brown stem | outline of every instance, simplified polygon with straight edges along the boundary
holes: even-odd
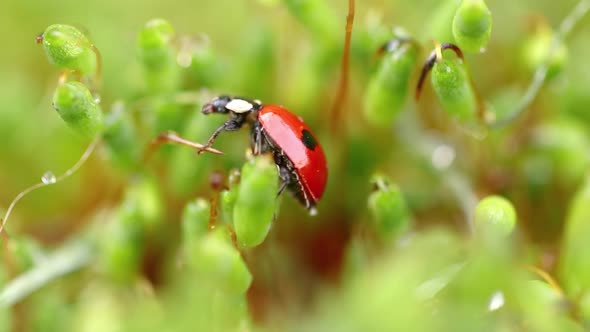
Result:
[[[355,12],[355,0],[348,0],[348,12],[346,25],[345,42],[341,65],[341,78],[331,113],[332,115],[332,130],[334,131],[338,128],[337,123],[339,122],[342,106],[344,103],[348,88],[350,48],[352,31]]]

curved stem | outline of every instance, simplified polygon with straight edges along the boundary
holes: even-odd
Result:
[[[457,169],[452,160],[448,164],[443,167],[436,166],[432,161],[433,155],[438,147],[446,146],[454,150],[451,144],[445,141],[443,137],[440,137],[434,133],[422,131],[419,126],[414,112],[407,112],[405,120],[396,130],[401,140],[412,146],[412,150],[418,156],[429,161],[430,168],[435,171],[442,184],[450,190],[450,194],[454,196],[464,216],[465,225],[466,229],[470,234],[474,234],[473,216],[478,199],[476,194],[471,184],[470,179]]]
[[[348,12],[346,26],[344,50],[341,65],[341,77],[340,82],[332,109],[332,127],[333,131],[337,129],[343,103],[344,103],[348,87],[349,66],[351,39],[353,25],[355,12],[355,0],[348,0]]]
[[[491,124],[491,128],[500,128],[506,126],[520,116],[532,103],[546,80],[550,59],[559,47],[560,42],[567,37],[567,36],[578,22],[590,11],[590,0],[581,0],[570,13],[562,22],[559,28],[556,32],[549,47],[544,61],[536,70],[532,80],[523,96],[518,103],[514,110],[506,117],[501,120]]]
[[[82,242],[77,242],[68,245],[48,256],[38,265],[23,274],[12,280],[0,291],[0,307],[8,307],[16,303],[53,280],[59,277],[88,265],[92,260],[94,256],[94,251],[90,243]]]
[[[563,290],[558,283],[550,274],[543,270],[535,266],[530,265],[532,266],[527,266],[527,269],[536,274],[542,279],[552,288],[561,295],[565,294]]]
[[[93,44],[91,44],[91,48],[94,53],[95,53],[96,59],[96,65],[95,78],[94,76],[95,82],[95,90],[99,91],[101,86],[102,78],[102,56],[98,48]]]
[[[0,229],[0,234],[4,230],[5,226],[12,211],[16,204],[25,196],[31,192],[39,188],[57,183],[61,181],[74,174],[87,160],[94,150],[100,140],[100,135],[92,141],[80,158],[73,166],[64,173],[51,182],[43,182],[37,183],[19,193],[11,203],[5,215],[1,220]]]
[[[426,60],[421,70],[420,76],[418,80],[417,86],[415,92],[415,100],[418,100],[421,94],[426,77],[433,67],[436,61],[437,57],[435,50],[433,50],[429,55]]]

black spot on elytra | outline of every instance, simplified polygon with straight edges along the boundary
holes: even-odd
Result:
[[[302,135],[301,139],[303,143],[308,149],[313,150],[314,150],[317,145],[318,144],[316,140],[313,136],[308,130],[304,129],[301,131]]]

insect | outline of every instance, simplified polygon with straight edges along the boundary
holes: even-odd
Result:
[[[281,184],[278,191],[279,195],[287,188],[313,215],[316,211],[315,207],[323,195],[327,180],[327,165],[324,151],[315,136],[306,124],[298,117],[282,106],[269,104],[264,106],[260,101],[228,96],[220,96],[203,106],[202,110],[204,114],[218,113],[231,115],[229,119],[212,134],[204,146],[200,148],[200,152],[207,151],[221,132],[238,130],[248,123],[251,128],[251,148],[254,155],[271,153],[278,168]]]

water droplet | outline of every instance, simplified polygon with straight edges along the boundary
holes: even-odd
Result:
[[[44,184],[52,184],[56,182],[57,180],[55,176],[51,171],[48,171],[44,173],[41,179]]]
[[[480,48],[479,52],[481,53],[485,53],[486,52],[486,48],[482,47],[483,48]]]
[[[95,96],[94,100],[96,104],[100,104],[101,100],[100,96]]]
[[[504,296],[502,291],[496,291],[492,296],[488,305],[488,310],[491,311],[495,311],[499,309],[504,306],[505,302]]]
[[[310,217],[311,216],[316,216],[318,212],[316,208],[315,207],[311,207],[309,210]]]

